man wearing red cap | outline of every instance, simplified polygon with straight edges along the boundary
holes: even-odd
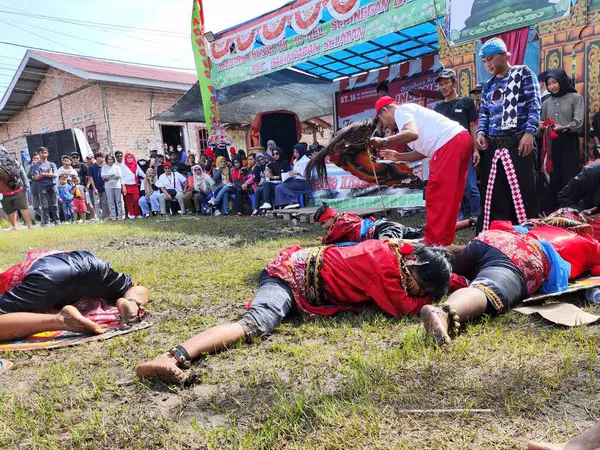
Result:
[[[451,245],[454,239],[456,224],[465,187],[468,168],[473,152],[473,143],[470,133],[457,123],[436,112],[421,106],[409,103],[399,105],[388,95],[379,99],[376,104],[376,111],[385,126],[400,131],[396,134],[387,138],[371,138],[370,145],[375,148],[388,148],[394,145],[407,145],[412,151],[401,153],[391,150],[380,150],[380,156],[385,159],[408,162],[418,161],[426,158],[430,158],[430,173],[426,191],[426,210],[425,243],[429,245]]]
[[[322,239],[322,244],[330,244],[350,242],[354,243],[372,239],[421,239],[423,236],[423,230],[421,229],[406,227],[402,224],[385,220],[378,220],[372,217],[366,218],[350,213],[338,213],[334,208],[330,207],[327,203],[323,203],[314,214],[314,220],[322,225],[326,232]]]

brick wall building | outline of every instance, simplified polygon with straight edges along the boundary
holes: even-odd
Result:
[[[137,66],[78,57],[29,50],[24,58],[0,104],[0,142],[12,153],[18,155],[27,148],[26,136],[73,128],[83,129],[93,149],[106,153],[118,150],[132,151],[139,156],[147,154],[148,149],[161,147],[164,139],[175,146],[179,139],[186,149],[197,149],[205,125],[198,123],[185,124],[153,121],[151,117],[166,109],[179,99],[196,80],[196,74]]]
[[[195,151],[206,146],[207,130],[203,123],[184,123],[157,121],[150,118],[172,106],[196,81],[196,74],[151,68],[68,55],[28,50],[0,104],[0,143],[18,157],[27,147],[27,136],[74,128],[83,129],[93,150],[108,153],[118,150],[134,152],[138,157],[146,155],[151,148],[161,149],[163,141],[176,146],[180,142],[185,149]],[[303,141],[327,143],[331,134],[331,117],[314,119],[303,124]],[[234,146],[238,149],[248,149],[250,145],[250,124],[238,124],[228,127],[228,132],[234,140]]]

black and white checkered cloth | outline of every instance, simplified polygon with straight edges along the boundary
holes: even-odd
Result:
[[[523,76],[523,70],[524,66],[517,66],[512,68],[511,72],[507,81],[506,88],[504,95],[504,108],[501,129],[506,130],[512,129],[517,127],[518,112],[517,109]]]

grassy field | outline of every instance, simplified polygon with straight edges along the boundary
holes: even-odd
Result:
[[[237,319],[256,289],[259,270],[281,249],[291,244],[312,245],[320,231],[315,227],[292,227],[289,222],[227,217],[223,218],[185,218],[96,224],[0,233],[0,267],[21,261],[29,248],[87,249],[94,252],[151,289],[150,319],[155,326],[120,338],[60,350],[1,354],[15,363],[14,369],[0,376],[0,449],[220,449],[520,449],[529,438],[563,441],[590,426],[600,418],[598,326],[567,329],[552,326],[541,319],[511,312],[501,317],[468,325],[451,347],[440,349],[428,344],[418,318],[393,319],[377,312],[311,320],[295,317],[280,326],[276,334],[253,345],[241,345],[193,365],[199,379],[191,388],[134,380],[135,366],[209,326]],[[432,413],[407,411],[457,408],[490,409],[491,413]],[[587,311],[600,313],[599,307],[584,307]]]

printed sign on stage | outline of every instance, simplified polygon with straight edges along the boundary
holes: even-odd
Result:
[[[337,122],[338,129],[343,128],[351,123],[375,116],[375,104],[377,100],[376,85],[364,88],[340,93],[336,94]],[[408,102],[413,103],[418,102],[419,98],[411,95],[410,91],[415,89],[438,90],[436,80],[437,74],[429,74],[391,82],[388,86],[390,91],[390,95],[395,98],[398,103],[404,103]],[[437,100],[431,99],[427,99],[426,103],[428,107],[433,107],[437,102]]]
[[[455,43],[469,41],[521,28],[565,16],[569,14],[569,8],[571,0],[475,0],[450,0],[450,40]]]
[[[308,2],[296,5],[292,4],[289,9],[275,17],[270,17],[263,22],[246,27],[242,26],[236,34],[225,35],[211,43],[208,54],[213,63],[213,80],[217,89],[238,83],[338,51],[348,48],[415,25],[421,24],[441,16],[445,13],[445,0],[325,0],[313,0]],[[296,34],[288,38],[291,27]],[[258,41],[265,45],[258,47],[254,44]],[[326,22],[320,21],[324,17],[329,17]]]

